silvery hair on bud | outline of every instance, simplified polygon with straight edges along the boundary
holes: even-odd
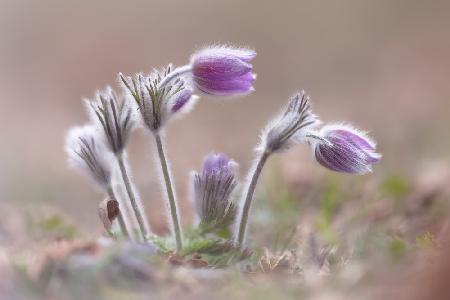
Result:
[[[309,136],[311,137],[311,148],[318,162],[325,167],[331,170],[339,172],[358,174],[364,174],[372,172],[372,165],[380,161],[382,155],[376,151],[376,142],[370,138],[367,133],[357,129],[349,124],[327,124],[316,133],[312,132]]]
[[[259,151],[278,152],[286,150],[296,144],[303,142],[308,131],[309,130],[320,123],[315,115],[312,113],[309,96],[305,95],[305,93],[302,89],[302,91],[293,95],[282,112],[269,122],[263,131],[261,138],[261,142],[258,148]]]
[[[154,132],[158,131],[175,115],[181,115],[190,111],[196,102],[198,97],[192,94],[194,89],[182,78],[178,78],[170,82],[163,86],[159,86],[161,81],[172,72],[172,66],[171,65],[161,70],[154,70],[151,74],[147,75],[140,73],[133,76],[126,76],[119,74],[120,80],[124,88],[128,100],[140,113],[140,118],[144,126]]]
[[[222,228],[228,226],[233,222],[235,213],[235,206],[232,201],[233,193],[238,183],[235,175],[238,164],[223,154],[218,154],[209,154],[205,159],[202,171],[191,173],[192,183],[192,197],[202,225],[218,228]]]
[[[103,136],[105,139],[105,143],[113,153],[118,154],[122,152],[126,146],[127,143],[134,125],[134,121],[132,115],[132,109],[123,96],[119,96],[108,86],[104,91],[97,91],[95,99],[94,101],[85,100],[87,109],[91,119],[99,128],[103,132]]]
[[[66,137],[65,149],[68,156],[69,165],[78,170],[79,172],[88,177],[101,188],[105,188],[110,184],[112,174],[111,165],[111,155],[107,150],[105,146],[98,137],[98,132],[93,125],[87,125],[82,127],[74,127],[70,129]]]

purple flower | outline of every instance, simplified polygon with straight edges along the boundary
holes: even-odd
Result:
[[[322,128],[318,136],[309,135],[317,140],[313,142],[314,153],[318,162],[325,167],[334,171],[348,173],[365,174],[372,171],[372,165],[381,159],[381,154],[376,153],[376,145],[366,134],[359,131],[350,126],[344,125],[327,125]]]
[[[225,155],[221,153],[217,154],[211,154],[207,156],[204,162],[203,167],[203,174],[206,176],[212,176],[219,173],[223,173],[227,175],[231,175],[233,166],[234,163]]]
[[[235,209],[231,200],[231,196],[237,184],[235,173],[236,163],[223,154],[209,154],[204,161],[203,168],[201,173],[193,172],[193,192],[194,200],[197,212],[201,219],[201,223],[205,226],[211,226],[215,228],[222,228],[231,224],[234,218]]]
[[[248,49],[241,49],[224,46],[206,47],[197,52],[191,57],[191,61],[193,80],[199,90],[207,94],[220,96],[224,96],[248,93],[254,90],[252,83],[257,76],[252,72],[253,67],[250,62],[256,55],[255,51]]]

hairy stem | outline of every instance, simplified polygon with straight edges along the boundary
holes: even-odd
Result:
[[[170,73],[165,77],[163,78],[159,84],[159,88],[162,88],[171,81],[180,76],[191,71],[192,69],[193,68],[189,65],[185,65],[177,68]]]
[[[138,223],[141,234],[144,241],[147,239],[148,235],[147,227],[146,226],[145,215],[141,212],[141,208],[138,204],[127,172],[122,153],[121,155],[117,155],[117,159],[122,177],[126,190],[129,199],[136,218]]]
[[[127,238],[128,239],[130,238],[129,231],[126,224],[122,210],[119,205],[119,210],[118,219],[119,225],[121,229],[123,236]],[[117,201],[117,199],[111,186],[109,186],[107,190],[108,196],[112,199],[113,199]]]
[[[258,180],[265,163],[270,155],[270,152],[264,150],[260,155],[254,162],[252,167],[249,172],[247,179],[246,188],[245,187],[246,193],[242,195],[243,197],[241,204],[240,214],[238,219],[239,221],[237,229],[237,233],[235,233],[235,241],[240,248],[244,242],[247,228],[249,213],[251,208],[251,204],[254,192],[257,185]]]
[[[169,167],[167,163],[166,156],[162,139],[162,138],[159,132],[154,133],[158,154],[164,179],[168,197],[170,213],[171,217],[173,233],[175,236],[176,241],[177,251],[180,251],[182,247],[182,236],[180,224],[177,209],[177,205],[172,183]]]

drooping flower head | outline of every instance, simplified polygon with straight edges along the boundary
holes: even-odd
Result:
[[[204,93],[219,96],[225,96],[249,93],[254,90],[253,85],[256,75],[252,72],[253,68],[251,61],[256,55],[255,51],[244,48],[235,48],[227,46],[212,46],[201,49],[191,56],[191,62],[193,81],[198,89]]]
[[[198,98],[196,95],[193,95],[193,88],[186,83],[182,78],[177,78],[161,86],[160,84],[166,76],[171,76],[172,68],[170,65],[162,71],[155,71],[149,75],[144,75],[140,73],[132,77],[119,74],[120,79],[124,86],[126,91],[132,98],[135,105],[140,113],[143,124],[152,131],[156,132],[166,124],[168,120],[175,116],[179,116],[189,111],[195,104]]]
[[[381,155],[376,152],[376,144],[364,133],[348,125],[327,125],[320,129],[319,134],[310,134],[312,148],[316,159],[320,164],[329,169],[334,171],[347,173],[364,174],[368,173],[372,171],[372,165],[376,163],[381,159]]]
[[[123,152],[129,139],[134,123],[132,116],[132,110],[129,104],[125,100],[124,96],[117,96],[115,92],[109,87],[102,91],[98,91],[94,101],[85,100],[88,111],[94,124],[98,124],[107,143],[105,143],[114,154],[119,154]]]
[[[93,180],[99,187],[105,189],[110,185],[112,176],[111,165],[111,154],[107,150],[105,146],[101,143],[98,134],[94,126],[87,125],[82,127],[74,127],[67,133],[65,147],[69,160],[69,164],[76,169]]]
[[[291,97],[285,109],[269,123],[263,131],[260,151],[277,152],[289,149],[293,145],[303,142],[308,131],[315,126],[320,123],[315,115],[312,113],[310,103],[309,96],[305,95],[304,90]]]
[[[234,218],[235,210],[231,197],[233,192],[237,185],[237,181],[235,173],[236,167],[236,163],[223,154],[209,154],[204,161],[203,168],[200,173],[192,172],[193,182],[193,197],[197,212],[200,217],[201,224],[207,225],[217,228],[223,228],[231,224]]]

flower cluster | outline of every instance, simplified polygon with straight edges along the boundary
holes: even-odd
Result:
[[[253,83],[255,79],[252,62],[257,53],[250,49],[221,46],[212,46],[201,49],[193,54],[187,64],[176,68],[168,67],[145,74],[124,75],[119,72],[119,80],[122,91],[119,95],[109,87],[97,93],[94,101],[86,101],[90,119],[89,125],[72,129],[68,134],[66,146],[71,164],[91,178],[108,196],[99,206],[99,217],[112,237],[118,236],[112,230],[117,219],[124,237],[146,242],[156,239],[150,230],[143,206],[130,177],[126,148],[135,124],[141,124],[154,139],[161,185],[168,210],[167,214],[172,235],[167,244],[179,253],[186,249],[183,245],[184,240],[176,194],[165,144],[165,129],[169,121],[191,110],[199,98],[195,93],[216,96],[229,96],[246,94],[254,90]],[[220,238],[221,245],[231,245],[220,249],[241,249],[245,243],[248,222],[254,193],[266,162],[272,154],[281,153],[299,144],[308,144],[317,162],[330,170],[344,173],[365,174],[371,172],[373,166],[382,156],[376,152],[376,145],[366,134],[349,125],[323,124],[312,110],[310,97],[303,90],[290,98],[285,108],[266,125],[261,134],[261,140],[256,150],[256,158],[245,179],[238,204],[234,200],[238,185],[237,164],[223,154],[210,154],[205,158],[202,169],[198,172],[192,172],[192,200],[199,218],[198,230],[194,230],[199,236],[207,238],[212,234]],[[140,229],[132,231],[128,228],[132,222],[118,207],[127,202]],[[129,200],[116,199],[113,187],[118,176]],[[224,229],[228,230],[233,221],[235,226],[233,234],[234,243],[218,234]],[[190,242],[196,238],[190,237],[185,241]],[[137,236],[130,233],[139,232]]]

